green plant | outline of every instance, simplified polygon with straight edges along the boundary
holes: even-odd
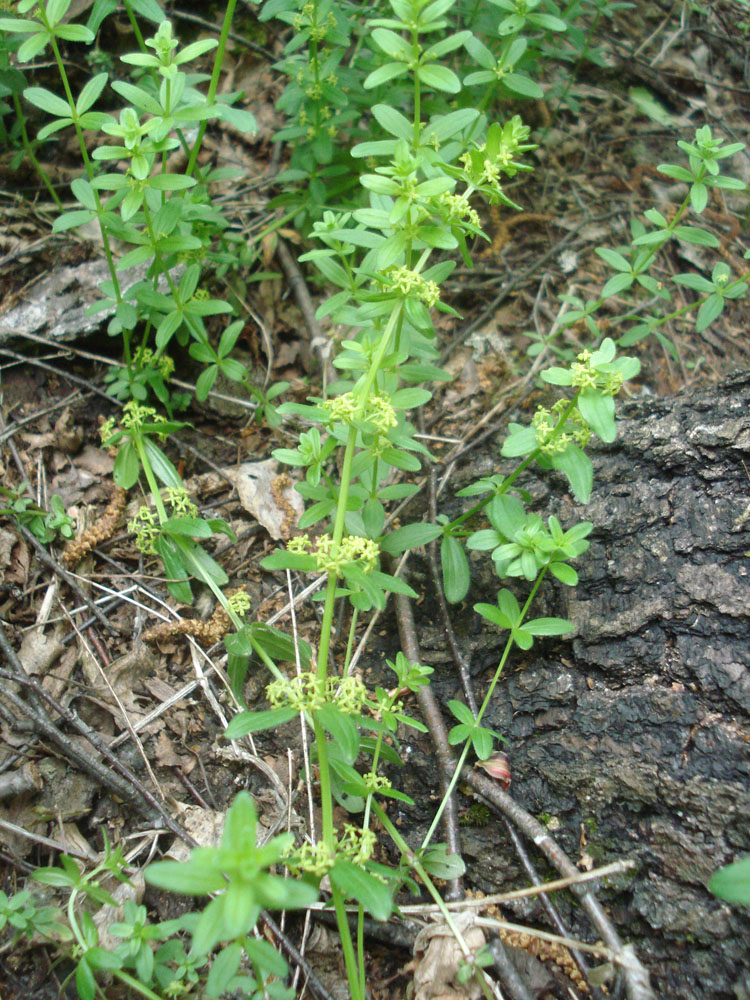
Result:
[[[582,355],[570,368],[548,370],[548,382],[573,388],[573,397],[539,413],[530,428],[513,427],[502,454],[521,459],[514,474],[482,482],[467,492],[491,494],[453,522],[408,525],[386,532],[386,505],[411,493],[413,487],[391,484],[392,470],[415,472],[432,456],[418,440],[405,412],[430,400],[431,392],[417,384],[446,377],[436,366],[431,308],[452,312],[440,299],[440,283],[452,272],[452,261],[430,262],[436,252],[457,250],[468,260],[467,236],[481,234],[471,199],[480,194],[495,203],[511,205],[499,181],[524,169],[528,130],[518,118],[486,126],[476,109],[463,109],[422,119],[423,92],[457,93],[458,77],[437,59],[468,39],[427,47],[423,39],[446,27],[443,18],[453,0],[392,2],[394,18],[373,20],[372,40],[392,59],[365,81],[369,88],[403,76],[412,80],[411,120],[392,105],[374,104],[373,117],[390,138],[355,145],[353,156],[372,160],[374,167],[360,178],[370,206],[345,213],[326,212],[311,231],[322,246],[305,255],[338,290],[318,312],[355,329],[333,362],[343,377],[331,387],[332,397],[281,406],[281,413],[302,418],[309,426],[294,449],[276,449],[276,459],[306,470],[299,492],[311,503],[299,524],[303,530],[325,521],[328,529],[313,539],[305,533],[264,561],[264,568],[323,573],[327,579],[316,669],[268,686],[269,711],[240,713],[225,733],[230,739],[277,726],[303,713],[314,730],[321,789],[322,839],[293,865],[318,877],[329,874],[352,997],[364,994],[364,957],[354,949],[344,911],[345,897],[352,898],[376,917],[388,916],[391,899],[380,890],[367,852],[369,812],[376,814],[430,892],[434,892],[428,868],[439,859],[454,875],[462,869],[438,844],[436,858],[429,845],[446,800],[440,806],[419,853],[410,852],[378,803],[378,796],[400,797],[374,767],[366,777],[352,766],[366,744],[362,736],[379,718],[381,730],[390,717],[406,721],[383,690],[370,697],[359,680],[347,674],[357,614],[383,606],[389,591],[414,596],[409,586],[379,568],[381,552],[398,553],[441,536],[446,590],[456,601],[469,589],[468,564],[460,539],[477,548],[491,548],[500,577],[522,576],[534,584],[522,610],[511,591],[500,590],[497,606],[477,605],[478,612],[509,633],[503,656],[477,717],[457,701],[449,705],[458,720],[449,740],[463,745],[453,785],[470,750],[489,758],[498,734],[480,724],[513,645],[528,649],[536,636],[560,635],[571,630],[570,623],[556,618],[527,619],[530,606],[548,571],[569,586],[578,579],[568,562],[585,551],[588,522],[564,531],[554,517],[546,526],[508,494],[519,474],[532,462],[564,472],[578,498],[586,502],[591,490],[591,464],[583,449],[592,430],[608,442],[615,437],[613,396],[640,368],[636,360],[616,357],[612,341]],[[330,654],[334,604],[342,596],[353,606],[348,652],[335,673]],[[364,820],[352,842],[335,837],[332,815],[334,799],[353,811],[364,809]],[[468,532],[464,523],[488,507],[492,529]],[[413,690],[412,665],[396,660],[400,686]],[[226,647],[235,655],[242,653],[240,637],[233,637]],[[476,963],[469,971],[485,986]],[[338,476],[331,475],[336,451]]]
[[[23,63],[51,49],[65,96],[61,97],[46,88],[31,86],[23,90],[24,99],[53,118],[37,134],[40,141],[72,126],[77,137],[86,176],[74,180],[70,188],[80,207],[61,214],[52,226],[56,232],[97,221],[111,277],[102,287],[103,296],[89,311],[112,310],[108,333],[122,338],[126,369],[110,375],[111,392],[119,398],[145,400],[150,390],[165,406],[170,403],[167,379],[174,366],[166,350],[174,337],[183,347],[191,340],[203,346],[210,344],[203,318],[231,312],[231,306],[200,288],[202,262],[225,258],[214,254],[212,244],[229,225],[210,199],[210,184],[227,176],[227,171],[214,171],[203,177],[195,166],[207,119],[219,117],[246,131],[256,128],[252,115],[231,106],[238,94],[216,98],[219,72],[234,4],[228,4],[221,39],[204,39],[180,49],[168,21],[162,19],[156,34],[144,42],[138,29],[141,51],[123,56],[122,61],[140,74],[136,83],[115,80],[111,89],[128,103],[117,118],[93,109],[106,90],[107,72],[94,75],[74,98],[59,47],[60,41],[91,44],[95,35],[89,27],[64,22],[69,0],[38,5],[34,0],[21,0],[17,9],[25,17],[0,19],[0,31],[5,39],[24,37],[16,58]],[[207,95],[196,88],[202,77],[184,72],[183,67],[214,48],[217,53]],[[166,156],[181,146],[190,158],[183,174],[169,172]],[[97,130],[105,139],[90,155],[82,131]],[[99,2],[91,14],[97,27],[114,6]],[[148,265],[147,277],[128,281],[128,271],[139,265]],[[117,259],[112,249],[114,239],[132,248]],[[98,166],[119,162],[126,169],[102,173]],[[188,147],[185,136],[190,129],[198,129],[194,143]]]
[[[277,180],[288,189],[273,203],[292,210],[297,226],[306,230],[330,208],[354,209],[362,206],[362,190],[347,153],[352,146],[372,144],[374,156],[381,138],[369,112],[373,104],[385,103],[398,108],[411,99],[404,77],[415,70],[423,86],[421,98],[427,118],[448,113],[458,107],[477,108],[484,112],[501,100],[540,99],[546,95],[534,78],[539,59],[562,53],[575,64],[597,57],[588,40],[599,18],[631,5],[607,0],[576,0],[563,6],[550,0],[492,0],[489,5],[470,0],[458,3],[433,2],[419,29],[430,37],[415,63],[413,47],[399,32],[411,15],[408,2],[394,6],[375,0],[365,5],[336,0],[266,0],[259,15],[261,22],[275,18],[295,28],[276,67],[289,81],[277,105],[289,121],[273,138],[290,146],[292,158]],[[582,22],[593,13],[592,23],[586,31]]]
[[[14,946],[20,938],[31,940],[35,935],[52,938],[54,933],[59,931],[58,921],[59,911],[55,906],[38,906],[30,890],[26,889],[9,896],[0,889],[0,932],[9,932],[8,948]],[[3,946],[0,951],[5,950]]]
[[[251,656],[256,655],[272,674],[266,711],[240,711],[225,732],[230,740],[302,719],[313,729],[319,777],[322,829],[319,841],[295,844],[289,835],[258,847],[254,806],[245,793],[234,801],[220,848],[198,848],[186,864],[159,863],[148,868],[148,881],[177,893],[212,897],[202,911],[177,924],[150,926],[143,907],[129,903],[112,932],[123,943],[106,953],[88,911],[76,912],[76,899],[110,902],[97,880],[104,871],[121,878],[121,862],[111,858],[85,875],[69,857],[39,878],[70,891],[68,918],[75,942],[76,984],[83,1000],[96,994],[98,973],[107,971],[146,996],[206,977],[205,992],[284,996],[285,963],[251,935],[263,906],[298,907],[313,901],[327,877],[353,1000],[365,998],[364,913],[387,920],[399,888],[425,885],[465,952],[460,976],[490,991],[482,971],[487,955],[471,955],[433,881],[462,875],[464,862],[432,839],[447,801],[444,797],[419,848],[408,846],[381,800],[411,801],[382,773],[385,764],[399,764],[397,726],[423,727],[403,711],[402,696],[429,683],[430,668],[396,655],[394,688],[369,691],[350,668],[359,615],[384,606],[389,593],[417,597],[411,587],[381,564],[381,558],[440,540],[445,595],[457,603],[471,586],[468,550],[489,551],[501,584],[520,582],[522,599],[506,584],[475,612],[507,635],[500,661],[477,714],[455,699],[447,705],[456,720],[448,741],[461,748],[451,790],[470,752],[487,762],[501,736],[482,722],[514,646],[527,651],[539,637],[565,635],[573,626],[561,617],[531,617],[532,604],[547,578],[575,586],[574,561],[586,551],[592,524],[586,521],[567,527],[530,511],[518,479],[533,465],[564,475],[579,503],[590,500],[594,473],[585,449],[592,432],[607,443],[616,438],[614,395],[640,371],[637,359],[618,356],[614,339],[602,338],[595,314],[605,300],[637,286],[659,295],[658,283],[647,273],[657,250],[673,237],[710,246],[709,233],[682,224],[688,199],[671,222],[652,211],[653,232],[636,231],[631,249],[599,252],[618,272],[595,303],[571,302],[570,322],[584,321],[594,343],[541,375],[562,394],[524,426],[511,424],[501,452],[516,467],[471,484],[458,496],[475,499],[463,514],[389,529],[390,506],[416,492],[415,485],[394,481],[433,459],[407,414],[433,398],[425,384],[448,379],[437,363],[434,311],[456,315],[441,293],[458,253],[470,265],[470,243],[483,237],[477,201],[516,208],[502,185],[529,168],[529,130],[518,116],[490,124],[486,115],[496,94],[538,95],[531,73],[550,33],[564,35],[584,4],[561,7],[550,0],[492,0],[503,11],[497,52],[472,29],[484,12],[478,3],[460,31],[453,17],[467,6],[454,0],[390,0],[390,11],[377,4],[354,44],[347,77],[341,66],[351,39],[346,3],[269,1],[261,17],[278,17],[295,27],[282,67],[290,81],[281,106],[298,121],[278,138],[297,144],[285,181],[306,185],[290,194],[287,207],[309,221],[314,248],[302,256],[335,291],[317,311],[349,332],[333,362],[340,376],[327,395],[300,404],[271,405],[283,389],[252,390],[268,423],[295,417],[304,426],[294,447],[275,449],[276,459],[305,471],[299,491],[308,504],[298,537],[264,561],[265,569],[324,574],[326,584],[317,652],[264,625],[243,621],[246,600],[225,597],[226,575],[201,544],[216,532],[232,535],[225,521],[199,518],[159,440],[185,426],[142,405],[149,392],[171,408],[167,348],[174,339],[206,368],[198,379],[197,398],[205,398],[219,374],[239,382],[248,376],[232,354],[242,323],[232,321],[213,342],[202,320],[232,311],[202,287],[201,258],[209,251],[220,269],[232,255],[196,157],[206,120],[234,112],[215,97],[222,42],[206,96],[180,68],[212,45],[204,41],[180,50],[167,21],[125,63],[145,72],[133,83],[117,82],[112,89],[129,103],[117,119],[91,110],[107,83],[101,73],[73,100],[56,39],[91,41],[85,29],[61,23],[67,0],[50,0],[32,21],[0,20],[0,30],[27,34],[25,57],[51,46],[67,99],[40,88],[25,88],[30,103],[56,116],[43,137],[67,127],[96,129],[112,139],[89,158],[81,141],[87,177],[73,183],[81,208],[60,217],[58,230],[98,219],[112,275],[98,308],[114,309],[109,332],[123,338],[127,369],[111,378],[112,393],[130,398],[119,426],[105,424],[102,441],[117,450],[115,482],[128,489],[144,478],[151,500],[130,524],[143,550],[161,557],[174,598],[189,601],[191,577],[206,582],[228,613],[236,632],[226,639],[230,680],[238,698]],[[688,151],[690,169],[670,167],[672,177],[689,181],[692,209],[703,211],[707,186],[739,187],[720,176],[717,161],[732,153],[701,129]],[[703,293],[698,322],[717,316],[726,298],[745,289],[719,267],[708,287],[681,282]],[[348,642],[338,663],[332,651],[334,609],[342,597],[352,607]],[[401,855],[393,870],[373,860],[375,816]],[[199,130],[183,175],[167,171],[167,154],[181,146],[191,125]],[[355,174],[340,169],[330,128],[354,137]],[[119,272],[147,264],[147,276],[124,290]],[[335,802],[362,819],[335,832]],[[117,237],[133,248],[116,263],[107,240]],[[483,108],[470,107],[471,86],[487,89]],[[360,81],[365,99],[348,96],[341,81]],[[357,933],[350,932],[346,900],[357,904]],[[589,52],[587,36],[572,43],[579,60]],[[108,161],[121,162],[125,172],[97,172]],[[296,662],[298,673],[286,678],[279,662]],[[269,868],[284,864],[296,878],[284,879]],[[193,937],[186,952],[180,934]],[[586,10],[607,13],[601,2]]]
[[[173,596],[183,603],[190,603],[192,595],[189,579],[193,576],[209,586],[237,625],[241,627],[241,619],[221,590],[228,582],[228,576],[196,539],[207,539],[217,532],[235,538],[226,521],[216,518],[204,519],[198,516],[197,507],[190,501],[177,471],[155,440],[165,438],[185,425],[159,416],[154,409],[131,401],[125,405],[120,425],[116,426],[113,418],[103,424],[100,430],[103,446],[117,449],[113,473],[116,484],[126,490],[135,485],[141,474],[145,477],[155,509],[144,504],[128,526],[135,533],[138,546],[143,552],[160,556],[169,580],[167,586]],[[165,488],[163,497],[159,483]]]
[[[256,844],[256,813],[248,793],[241,793],[227,813],[221,846],[195,849],[186,863],[158,862],[146,869],[147,881],[177,893],[213,897],[201,914],[189,914],[179,919],[150,923],[145,907],[127,898],[122,907],[122,918],[108,925],[109,934],[122,942],[113,949],[103,948],[94,915],[98,907],[119,905],[103,884],[106,879],[127,883],[122,856],[105,845],[104,859],[85,874],[67,854],[60,857],[60,866],[36,869],[33,879],[68,894],[64,917],[56,907],[36,907],[28,889],[9,898],[0,892],[0,929],[11,928],[14,938],[41,933],[55,941],[62,954],[75,962],[73,977],[80,1000],[91,1000],[102,993],[97,979],[109,975],[148,1000],[160,1000],[190,992],[199,981],[204,980],[203,995],[209,998],[239,994],[252,999],[290,1000],[293,994],[282,982],[288,971],[285,960],[267,942],[252,935],[261,907],[291,909],[312,902],[318,894],[313,886],[273,874],[270,869],[283,858],[292,835],[279,836],[261,847]]]
[[[615,273],[604,285],[598,298],[585,301],[575,296],[562,297],[572,306],[561,321],[561,328],[583,322],[593,338],[601,337],[600,323],[597,316],[606,301],[627,293],[644,293],[650,298],[642,304],[635,297],[635,306],[624,310],[613,322],[618,327],[627,327],[616,339],[619,347],[629,346],[653,334],[666,349],[675,357],[674,345],[661,328],[697,311],[694,322],[696,333],[702,333],[720,316],[727,302],[745,294],[750,272],[734,277],[728,264],[719,260],[712,269],[711,280],[695,272],[676,274],[673,279],[675,284],[697,292],[697,299],[687,305],[659,315],[648,311],[655,302],[669,303],[672,297],[669,287],[650,273],[660,251],[674,240],[714,250],[720,246],[717,236],[703,228],[685,223],[690,210],[699,216],[706,210],[710,189],[746,191],[746,184],[737,178],[721,173],[721,161],[744,149],[744,143],[724,144],[723,140],[714,137],[709,126],[703,126],[696,131],[693,144],[681,140],[676,144],[687,155],[688,165],[662,163],[658,169],[665,176],[689,186],[682,202],[669,220],[655,208],[645,211],[645,217],[653,229],[634,219],[631,223],[631,244],[617,249],[599,247],[596,252]]]
[[[59,537],[67,540],[74,537],[74,522],[67,514],[61,497],[55,494],[49,499],[50,510],[46,511],[34,503],[26,492],[28,484],[24,484],[15,489],[0,487],[0,495],[6,499],[7,505],[0,508],[0,516],[8,517],[27,528],[39,541],[45,544],[55,541]]]

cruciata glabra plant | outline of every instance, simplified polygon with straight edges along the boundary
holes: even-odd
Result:
[[[451,69],[437,64],[439,56],[464,43],[430,46],[430,34],[443,30],[454,0],[392,0],[393,18],[371,20],[372,40],[392,59],[392,76],[411,79],[411,119],[391,105],[375,104],[372,115],[390,138],[356,145],[351,153],[373,165],[360,179],[370,206],[345,213],[326,212],[312,228],[319,247],[304,255],[338,291],[317,312],[352,330],[333,363],[341,375],[326,398],[313,398],[306,404],[284,404],[279,411],[308,423],[296,448],[274,451],[276,459],[306,471],[299,490],[309,504],[299,523],[303,532],[263,562],[266,569],[325,574],[326,582],[321,629],[315,658],[292,679],[269,685],[270,710],[239,713],[225,735],[235,738],[304,717],[313,729],[320,781],[322,836],[291,863],[314,880],[329,876],[352,997],[364,997],[365,980],[361,937],[363,908],[382,920],[391,910],[391,893],[398,883],[371,860],[370,814],[374,812],[435,898],[440,899],[429,877],[437,865],[442,878],[462,872],[460,860],[428,849],[432,830],[417,854],[407,848],[377,797],[407,799],[376,771],[385,745],[374,751],[368,732],[393,735],[395,721],[415,725],[401,713],[396,690],[370,695],[347,670],[359,613],[384,606],[388,592],[417,597],[407,584],[380,568],[381,553],[396,553],[443,535],[451,558],[460,549],[459,530],[464,518],[445,525],[411,525],[386,533],[387,504],[411,495],[417,487],[392,481],[399,472],[416,472],[430,456],[406,413],[432,399],[431,391],[419,384],[448,377],[438,368],[431,309],[456,314],[440,297],[440,285],[455,267],[453,260],[432,261],[433,256],[456,250],[469,263],[468,239],[483,235],[472,200],[477,196],[514,208],[500,181],[527,169],[528,129],[519,118],[490,125],[477,110],[467,108],[423,118],[424,92],[456,93],[461,85]],[[475,491],[492,493],[473,513],[488,505],[492,528],[469,537],[474,548],[491,548],[501,577],[522,575],[534,583],[523,610],[509,590],[500,591],[497,606],[479,605],[477,611],[510,633],[502,659],[477,720],[462,706],[452,706],[459,719],[450,740],[464,744],[461,764],[472,746],[482,759],[491,755],[495,734],[480,723],[513,643],[528,649],[536,635],[560,635],[572,627],[560,619],[525,620],[531,603],[547,572],[570,584],[577,578],[567,562],[585,551],[588,522],[565,531],[553,517],[546,527],[507,491],[531,461],[565,472],[578,496],[589,496],[592,467],[582,447],[592,430],[606,440],[614,439],[614,393],[639,370],[636,360],[615,358],[614,345],[606,341],[596,353],[583,355],[569,371],[550,370],[548,380],[573,387],[574,397],[537,416],[531,428],[513,427],[503,454],[524,458],[511,476],[478,484]],[[335,602],[346,597],[353,608],[345,661],[335,668],[331,648]],[[337,837],[332,816],[334,800],[365,815],[358,832]],[[399,660],[398,685],[408,691],[425,681],[424,669]],[[358,949],[354,948],[344,907],[347,896],[359,903]],[[374,754],[372,770],[362,777],[353,766],[361,750]],[[226,642],[230,654],[243,654],[241,632]],[[486,990],[480,968],[472,970]]]

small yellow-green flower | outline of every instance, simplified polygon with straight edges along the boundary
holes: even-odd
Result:
[[[135,534],[137,547],[145,554],[155,554],[154,542],[159,532],[157,520],[153,511],[146,506],[141,506],[137,514],[128,524],[128,530]]]

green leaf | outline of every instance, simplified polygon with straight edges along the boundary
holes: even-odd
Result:
[[[559,618],[550,617],[548,618],[540,618],[527,621],[523,626],[525,630],[535,636],[545,636],[562,635],[574,631],[574,627],[569,621]]]
[[[162,531],[167,534],[191,537],[208,538],[212,536],[213,532],[208,522],[200,518],[183,516],[185,517],[173,517],[163,524]]]
[[[330,880],[333,886],[345,896],[353,899],[360,903],[376,920],[383,921],[389,918],[393,908],[391,896],[388,886],[367,872],[343,858],[338,858],[330,872]]]
[[[147,458],[157,479],[165,486],[181,489],[183,484],[177,470],[164,453],[149,437],[143,439],[143,447]]]
[[[372,89],[381,85],[391,80],[407,73],[409,69],[408,64],[403,62],[390,62],[371,72],[365,80],[363,85],[364,89]],[[356,155],[372,155],[369,153],[361,152]],[[363,146],[375,145],[375,143],[361,144]]]
[[[701,306],[696,319],[696,332],[701,333],[711,325],[724,309],[725,301],[721,295],[717,294],[711,294]]]
[[[521,650],[527,650],[531,648],[533,644],[533,637],[528,631],[521,627],[512,630],[512,638]]]
[[[414,523],[397,529],[385,537],[380,545],[382,549],[391,554],[397,554],[411,548],[421,547],[438,538],[443,534],[442,526],[434,524]]]
[[[163,191],[168,191],[183,190],[194,186],[196,182],[195,178],[180,174],[161,173],[149,178],[147,182],[148,186],[156,190]]]
[[[230,983],[239,968],[242,957],[242,945],[238,942],[234,942],[218,952],[213,961],[206,981],[205,990],[206,996],[214,1000],[229,990]]]
[[[412,48],[404,37],[389,29],[379,27],[372,30],[370,38],[387,56],[393,59],[408,63],[412,57]]]
[[[552,455],[550,460],[552,467],[565,475],[577,500],[581,503],[588,504],[593,486],[593,467],[591,461],[584,451],[571,441],[564,452]]]
[[[707,204],[708,198],[708,189],[706,185],[697,181],[691,186],[690,193],[691,204],[694,210],[697,214],[701,214],[704,210]]]
[[[24,90],[24,97],[33,105],[57,117],[70,117],[71,113],[71,108],[67,102],[47,89],[39,87],[29,87]]]
[[[473,729],[476,724],[475,718],[469,707],[462,702],[452,699],[447,701],[446,706],[459,721],[465,725]]]
[[[524,74],[514,73],[507,73],[501,80],[503,85],[513,92],[534,99],[542,99],[544,95],[543,88],[529,77]]]
[[[313,713],[315,717],[332,737],[343,757],[346,762],[354,764],[359,750],[359,737],[357,727],[352,718],[341,712],[333,705],[328,704]]]
[[[374,570],[365,575],[374,585],[385,591],[401,594],[416,600],[418,596],[416,592],[403,580],[397,577],[376,570]]]
[[[49,41],[51,36],[45,29],[42,29],[25,40],[18,50],[17,57],[19,63],[27,62],[33,59],[44,51]]]
[[[385,448],[380,454],[380,458],[390,466],[401,470],[413,472],[419,472],[421,468],[421,462],[418,457],[408,452],[394,448]]]
[[[630,274],[618,273],[607,281],[601,291],[601,298],[604,299],[630,288],[634,280],[634,276]]]
[[[479,759],[484,760],[492,753],[493,745],[493,737],[490,731],[481,727],[477,727],[474,731],[471,738],[473,747],[476,754]]]
[[[140,463],[137,451],[129,439],[120,444],[114,465],[113,476],[116,485],[126,490],[130,489],[137,481],[140,473]]]
[[[71,875],[59,868],[53,867],[47,868],[40,868],[33,871],[32,876],[35,880],[43,884],[58,887],[71,887],[77,884],[78,879],[70,877]]]
[[[671,178],[689,183],[693,182],[695,178],[691,172],[683,167],[671,164],[659,164],[657,170],[661,173]]]
[[[54,219],[52,228],[52,232],[59,232],[84,225],[96,218],[96,212],[91,210],[80,210],[61,214]]]
[[[395,409],[409,410],[428,403],[432,398],[432,394],[429,390],[415,387],[410,388],[402,388],[393,393],[390,400]]]
[[[458,539],[451,535],[445,535],[441,542],[441,560],[444,592],[447,601],[453,604],[462,601],[467,594],[470,583],[470,571],[465,549]]]
[[[699,274],[689,273],[675,275],[673,279],[677,284],[690,288],[700,293],[707,294],[711,294],[714,290],[714,284]]]
[[[549,571],[566,586],[576,586],[578,582],[578,574],[575,569],[567,564],[560,562],[552,562],[549,566]]]
[[[149,93],[145,90],[137,86],[126,81],[114,81],[111,88],[136,109],[147,112],[158,117],[162,115],[162,108],[158,101]]]
[[[281,707],[268,710],[256,712],[245,711],[238,714],[229,722],[224,734],[225,739],[237,740],[251,733],[274,729],[289,721],[298,714],[295,709],[288,707]]]
[[[12,34],[21,33],[34,33],[43,30],[39,22],[33,20],[18,18],[0,18],[0,32]]]
[[[537,446],[536,435],[533,427],[522,427],[519,425],[510,425],[511,429],[516,428],[504,441],[501,451],[502,457],[517,457],[526,456],[536,450]]]
[[[616,435],[614,401],[612,397],[595,390],[588,389],[581,392],[578,399],[578,407],[581,415],[591,428],[604,442],[609,443],[614,442]]]
[[[673,117],[667,110],[649,91],[644,88],[638,87],[630,87],[629,94],[631,101],[640,112],[652,120],[661,125],[672,125],[676,122]]]
[[[89,44],[94,41],[95,37],[94,33],[84,25],[74,24],[67,24],[63,25],[58,25],[55,30],[56,36],[67,41],[74,41]]]
[[[131,0],[131,5],[137,14],[157,25],[161,24],[165,17],[164,11],[156,0]]]
[[[167,586],[170,593],[179,603],[188,604],[192,603],[192,592],[188,578],[190,573],[184,567],[181,550],[170,536],[161,535],[154,541],[154,547],[157,553],[161,557],[168,580]]]
[[[466,872],[465,864],[459,855],[448,853],[447,844],[434,844],[424,852],[420,860],[422,865],[429,874],[442,879],[450,879],[460,877]]]
[[[677,226],[674,230],[674,235],[679,239],[693,245],[715,248],[719,247],[719,240],[711,233],[704,230],[693,227],[685,226]]]
[[[715,895],[731,903],[750,905],[750,856],[746,856],[718,870],[711,878],[708,884],[710,891]]]
[[[378,104],[372,107],[372,114],[384,130],[392,135],[411,143],[414,137],[414,126],[403,114],[387,105]]]
[[[92,969],[84,957],[79,962],[76,968],[75,977],[76,989],[80,1000],[94,1000],[96,993],[96,981]]]
[[[80,94],[76,103],[76,110],[79,116],[90,109],[101,94],[107,81],[108,77],[107,73],[101,73],[91,78],[85,85]],[[69,110],[65,113],[70,114]]]
[[[459,79],[454,72],[445,66],[431,64],[418,66],[417,75],[422,84],[432,89],[443,92],[455,94],[460,92],[461,88],[461,84]]]

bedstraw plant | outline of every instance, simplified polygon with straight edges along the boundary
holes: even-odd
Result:
[[[128,103],[117,117],[93,109],[105,91],[107,75],[98,73],[74,98],[58,42],[93,41],[93,30],[63,22],[69,0],[20,0],[18,18],[0,18],[0,31],[26,38],[17,49],[20,62],[49,51],[60,73],[64,98],[42,87],[25,87],[25,100],[53,117],[38,139],[71,127],[78,137],[85,174],[70,186],[80,206],[59,216],[56,231],[97,222],[110,272],[96,309],[110,310],[109,333],[122,339],[126,369],[110,378],[112,394],[128,398],[121,418],[102,427],[103,444],[116,450],[114,480],[127,490],[142,481],[150,498],[130,524],[143,551],[160,556],[175,600],[191,600],[191,577],[208,585],[228,612],[235,631],[225,640],[230,676],[239,699],[251,655],[271,671],[265,711],[239,711],[224,734],[233,740],[298,720],[313,731],[322,827],[300,843],[289,833],[258,846],[254,802],[243,792],[229,810],[221,846],[196,848],[187,863],[159,862],[146,869],[148,882],[211,901],[183,921],[151,926],[143,907],[131,902],[110,931],[122,944],[107,952],[90,913],[75,901],[112,902],[99,877],[124,878],[122,858],[108,852],[100,867],[85,875],[70,857],[35,877],[69,892],[67,914],[79,996],[93,1000],[99,973],[111,974],[146,998],[177,994],[206,974],[205,995],[286,996],[284,959],[252,933],[263,909],[304,907],[326,890],[336,915],[351,998],[365,999],[364,913],[385,921],[401,888],[423,883],[464,951],[463,974],[491,996],[483,968],[487,955],[472,955],[433,881],[463,874],[463,861],[432,840],[448,798],[443,798],[421,846],[408,845],[386,810],[387,800],[411,804],[382,771],[397,763],[401,727],[425,728],[404,712],[403,697],[429,683],[431,669],[395,655],[391,688],[368,689],[350,666],[360,616],[384,607],[389,594],[418,596],[383,560],[439,539],[446,596],[461,602],[471,586],[468,550],[489,552],[501,585],[494,601],[475,604],[476,613],[507,635],[500,661],[477,714],[457,700],[447,704],[456,721],[448,737],[460,749],[451,788],[469,754],[488,762],[502,737],[483,721],[512,648],[530,649],[536,639],[571,632],[565,619],[530,616],[534,600],[546,579],[576,586],[575,560],[587,550],[591,522],[564,525],[527,509],[519,478],[533,466],[562,475],[581,505],[591,498],[594,468],[585,450],[592,434],[608,443],[616,437],[614,397],[641,367],[601,333],[595,316],[605,301],[638,287],[659,300],[664,291],[649,272],[658,251],[674,238],[709,248],[716,242],[708,231],[684,224],[685,213],[705,210],[709,188],[739,189],[740,184],[720,174],[719,162],[737,150],[699,129],[694,144],[681,143],[690,165],[661,167],[667,176],[689,185],[687,197],[671,220],[651,209],[629,248],[598,251],[616,273],[593,302],[573,302],[567,321],[585,323],[593,342],[564,365],[548,367],[541,378],[560,392],[525,425],[511,424],[501,450],[512,471],[483,478],[458,494],[471,502],[460,516],[390,527],[393,505],[417,493],[417,486],[400,478],[434,461],[408,414],[433,399],[432,385],[450,378],[439,365],[434,314],[457,315],[442,291],[459,258],[470,266],[472,246],[483,238],[480,202],[517,209],[503,185],[532,168],[530,130],[517,115],[501,123],[487,117],[496,93],[539,96],[530,74],[550,35],[569,33],[581,59],[589,43],[569,30],[583,3],[491,0],[501,17],[492,36],[473,30],[486,11],[458,0],[395,0],[369,5],[370,18],[355,26],[344,0],[267,0],[260,17],[278,17],[295,28],[280,67],[290,80],[280,106],[296,120],[276,137],[296,147],[284,180],[308,186],[293,193],[288,204],[307,219],[312,248],[300,257],[334,290],[317,313],[344,332],[333,362],[338,377],[324,395],[274,408],[279,418],[304,424],[295,446],[275,450],[276,459],[302,472],[298,489],[307,504],[297,536],[263,562],[267,570],[323,574],[322,619],[315,649],[246,617],[248,602],[225,597],[226,575],[202,544],[215,533],[232,534],[223,520],[200,518],[162,444],[185,425],[173,419],[168,347],[175,340],[206,366],[197,390],[204,399],[218,373],[240,381],[248,375],[231,355],[242,321],[228,323],[214,347],[203,319],[231,313],[231,307],[201,286],[205,254],[221,256],[226,222],[209,197],[214,172],[203,174],[196,159],[206,124],[212,117],[251,127],[248,115],[217,96],[218,75],[234,4],[229,2],[220,42],[200,41],[183,48],[146,0],[125,7],[160,25],[123,63],[137,70],[136,82],[114,81],[111,89]],[[719,262],[710,278],[680,274],[678,283],[697,292],[698,329],[704,329],[746,285]],[[393,870],[374,860],[375,817],[402,854]],[[341,658],[332,650],[335,607],[343,599],[351,606],[349,635]],[[0,917],[25,934],[34,914],[0,896]],[[216,57],[206,94],[185,65],[214,48]],[[647,314],[619,338],[620,347],[658,330],[663,321]],[[355,136],[345,172],[334,154],[340,133]],[[188,154],[184,173],[170,172],[167,157],[180,147]],[[360,819],[336,831],[334,803]],[[96,0],[89,24],[100,24],[112,5]],[[168,408],[169,420],[144,403],[150,393]],[[89,156],[84,129],[105,137]],[[354,935],[346,911],[352,901],[358,912]],[[119,259],[112,249],[116,239],[131,248]],[[296,877],[283,879],[274,869],[283,865]],[[297,666],[289,677],[278,666],[282,661]],[[364,96],[355,98],[350,85],[359,81]],[[523,580],[522,602],[512,584]],[[146,276],[126,278],[139,265]]]

